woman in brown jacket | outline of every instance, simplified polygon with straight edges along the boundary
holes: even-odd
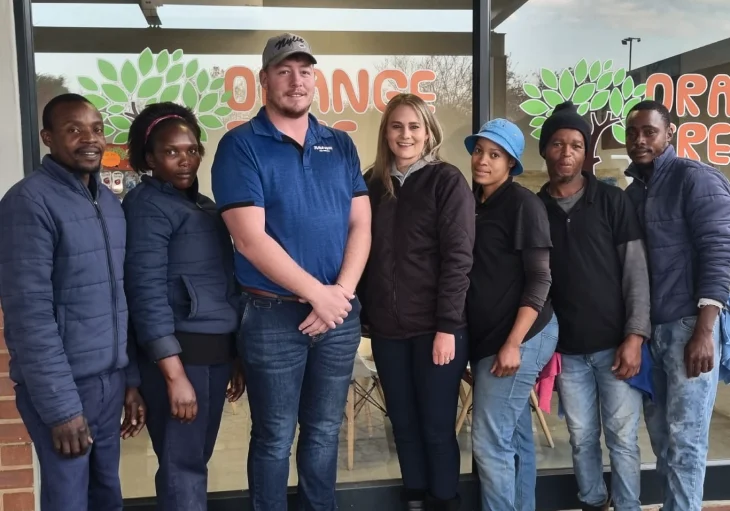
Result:
[[[443,137],[441,127],[423,100],[413,94],[400,94],[389,102],[381,122],[375,163],[366,175],[373,213],[371,254],[362,288],[364,300],[363,322],[371,332],[373,353],[385,395],[386,405],[393,429],[404,486],[403,497],[407,510],[456,510],[459,506],[457,487],[460,470],[460,452],[455,432],[459,383],[467,364],[469,351],[465,314],[465,302],[475,234],[474,199],[467,181],[459,169],[441,160],[439,152]]]

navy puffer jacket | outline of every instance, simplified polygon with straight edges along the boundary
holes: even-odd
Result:
[[[682,318],[696,315],[700,298],[710,299],[725,304],[730,296],[730,184],[724,174],[701,162],[677,157],[674,147],[670,146],[654,163],[654,170],[648,183],[643,182],[643,177],[632,164],[625,173],[635,179],[626,190],[635,205],[646,235],[651,282],[651,315],[653,325],[673,322]]]
[[[144,175],[142,182],[125,197],[123,204],[128,226],[126,269],[126,284],[132,322],[138,344],[153,361],[181,353],[181,348],[174,332],[208,334],[229,334],[237,331],[239,321],[233,265],[233,246],[230,236],[214,202],[197,191],[197,180],[191,197],[175,189],[172,185]]]
[[[34,406],[45,424],[52,427],[80,415],[83,411],[75,381],[128,366],[127,343],[127,308],[123,283],[123,270],[126,236],[124,215],[118,198],[100,182],[98,173],[93,175],[95,194],[73,174],[46,155],[40,168],[12,187],[0,202],[0,296],[5,318],[5,335],[10,357],[10,376],[15,383],[26,386]],[[128,386],[138,385],[137,365],[133,364],[128,369]]]

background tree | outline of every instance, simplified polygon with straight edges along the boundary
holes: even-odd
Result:
[[[201,138],[204,143],[208,138],[208,130],[224,129],[224,119],[231,114],[232,109],[226,105],[232,93],[224,91],[224,77],[200,68],[198,59],[183,62],[183,51],[179,49],[170,54],[166,49],[155,55],[148,47],[134,61],[127,59],[118,70],[110,61],[100,59],[96,63],[102,79],[96,80],[90,77],[78,77],[79,84],[86,91],[85,96],[101,111],[105,124],[105,135],[116,144],[127,144],[128,131],[132,121],[146,105],[161,102],[178,102],[190,108],[196,113],[201,129]]]

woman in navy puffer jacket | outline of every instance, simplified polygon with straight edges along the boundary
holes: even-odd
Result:
[[[152,170],[152,176],[142,176],[142,183],[129,193],[123,203],[127,224],[127,250],[125,264],[125,288],[129,304],[131,323],[140,351],[141,392],[148,406],[147,426],[159,463],[156,481],[158,509],[179,511],[207,509],[207,463],[213,452],[226,396],[233,401],[243,395],[244,383],[235,354],[235,334],[239,325],[233,269],[233,247],[230,237],[213,201],[198,192],[197,173],[204,151],[196,118],[190,110],[172,103],[160,103],[145,108],[131,125],[129,142],[130,164],[138,172]]]

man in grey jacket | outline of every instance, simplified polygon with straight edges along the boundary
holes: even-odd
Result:
[[[670,142],[674,133],[668,110],[659,102],[645,101],[634,106],[627,118],[627,152],[633,162],[625,173],[634,180],[627,190],[636,207],[645,230],[651,281],[651,303],[654,403],[645,403],[645,416],[665,494],[664,511],[697,511],[701,509],[710,424],[718,383],[720,352],[718,313],[727,304],[730,293],[730,184],[723,174],[703,163],[678,157]]]

